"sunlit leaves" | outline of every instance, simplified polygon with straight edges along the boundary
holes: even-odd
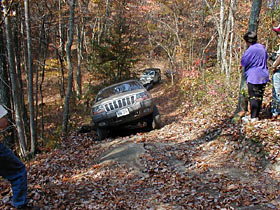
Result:
[[[154,88],[151,93],[155,97],[164,121],[164,127],[150,132],[140,132],[122,137],[110,138],[103,141],[96,141],[96,134],[92,132],[88,134],[82,134],[73,133],[62,141],[60,148],[37,155],[35,159],[27,163],[29,186],[28,196],[31,202],[41,207],[52,209],[116,209],[120,208],[147,209],[155,208],[180,209],[196,208],[207,209],[231,209],[263,206],[267,209],[272,208],[276,209],[280,207],[278,202],[279,188],[279,171],[277,164],[280,159],[279,150],[279,142],[273,136],[280,122],[263,119],[260,123],[243,125],[231,123],[230,114],[234,112],[234,107],[221,99],[219,95],[211,95],[211,101],[217,102],[193,107],[190,101],[184,101],[179,93],[180,91],[174,87],[168,88],[163,85]],[[117,159],[99,163],[100,156],[110,149],[120,147],[125,143],[141,145],[145,150],[136,159],[129,155],[125,158],[127,162],[122,162]],[[0,182],[0,202],[4,209],[10,209],[11,193],[8,182]],[[223,85],[217,77],[214,83],[217,88]],[[195,74],[191,77],[196,78]]]

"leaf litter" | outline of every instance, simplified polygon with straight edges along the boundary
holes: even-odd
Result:
[[[31,161],[26,163],[29,183],[28,197],[31,203],[45,209],[204,209],[280,209],[280,172],[279,135],[280,121],[274,121],[270,119],[264,119],[254,124],[232,123],[229,113],[233,112],[232,107],[228,107],[221,101],[210,106],[189,110],[189,105],[184,103],[172,113],[165,113],[166,107],[159,101],[159,109],[163,116],[164,125],[161,129],[148,132],[139,131],[138,133],[125,136],[119,136],[101,141],[97,141],[96,136],[91,133],[81,134],[74,132],[62,141],[59,148],[38,155]],[[129,164],[115,160],[100,162],[100,157],[110,149],[121,147],[124,143],[142,145],[144,149],[138,158],[138,164]],[[9,182],[0,180],[0,209],[12,209],[11,202],[11,192]],[[158,91],[156,87],[154,94]]]

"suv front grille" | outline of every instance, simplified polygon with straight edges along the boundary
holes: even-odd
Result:
[[[105,103],[105,108],[107,112],[110,111],[120,108],[128,106],[134,104],[135,100],[135,96],[133,96],[135,95],[131,96],[115,100],[112,101],[106,104]]]

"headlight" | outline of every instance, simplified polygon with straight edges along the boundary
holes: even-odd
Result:
[[[95,116],[95,114],[99,114],[103,112],[105,112],[105,107],[103,105],[99,105],[92,108],[92,112]]]
[[[147,92],[142,92],[137,94],[136,95],[136,101],[139,101],[137,102],[141,101],[151,98],[151,95]]]

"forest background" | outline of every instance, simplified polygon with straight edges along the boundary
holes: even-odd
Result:
[[[15,144],[21,157],[32,156],[36,151],[55,148],[65,136],[85,123],[90,123],[90,107],[97,91],[109,84],[138,76],[145,67],[160,67],[163,74],[168,70],[174,73],[170,81],[165,81],[163,87],[164,91],[175,92],[180,100],[176,104],[177,108],[186,109],[191,112],[200,107],[210,107],[220,99],[232,109],[226,111],[233,114],[237,107],[241,81],[240,62],[242,54],[246,48],[242,37],[247,32],[250,14],[253,9],[252,2],[258,3],[261,10],[258,25],[259,42],[265,45],[269,53],[278,48],[276,37],[271,28],[278,25],[280,7],[275,0],[268,1],[202,0],[197,1],[175,0],[171,1],[153,0],[78,0],[46,0],[38,1],[28,0],[20,1],[16,0],[8,1],[2,0],[0,47],[1,53],[0,64],[0,101],[10,112],[10,137],[5,140],[12,148]],[[269,107],[270,97],[264,103],[264,108]]]

